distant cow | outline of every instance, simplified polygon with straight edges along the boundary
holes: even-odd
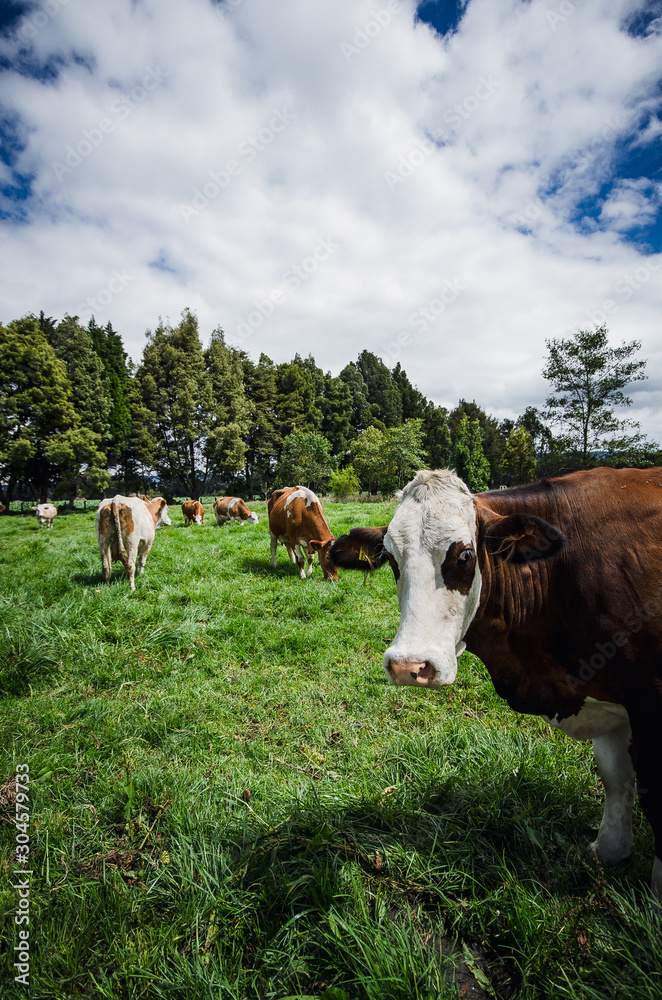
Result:
[[[151,500],[137,496],[127,497],[119,495],[101,502],[96,515],[95,525],[102,562],[103,581],[109,582],[112,570],[112,562],[121,561],[127,570],[131,591],[135,590],[135,567],[138,560],[139,574],[143,572],[146,559],[154,540],[156,527],[171,524],[165,499],[158,497]]]
[[[458,657],[465,647],[484,662],[498,694],[516,711],[538,715],[576,740],[592,739],[595,760],[605,791],[604,813],[593,848],[602,861],[615,864],[629,856],[632,842],[632,809],[635,787],[656,841],[651,887],[662,903],[662,468],[620,469],[596,468],[513,488],[472,495],[462,481],[449,470],[422,471],[401,491],[399,505],[389,526],[356,528],[335,542],[331,554],[336,565],[368,571],[388,562],[395,575],[400,611],[400,629],[384,655],[385,672],[394,684],[438,687],[454,682]]]
[[[5,505],[0,503],[0,515],[6,509]]]
[[[275,569],[275,559],[278,543],[284,544],[288,552],[291,562],[297,562],[302,580],[312,573],[314,554],[318,554],[320,565],[325,579],[337,580],[337,571],[329,556],[329,551],[334,539],[323,515],[320,503],[313,491],[301,486],[278,489],[268,501],[269,525],[271,536],[271,564]],[[307,574],[304,568],[304,554],[307,558]]]
[[[229,521],[234,522],[239,522],[243,528],[244,523],[253,524],[258,524],[258,515],[250,510],[242,498],[236,497],[224,497],[214,500],[213,507],[218,525],[222,525]]]
[[[48,528],[52,528],[54,520],[57,515],[57,507],[51,503],[40,503],[34,508],[32,508],[36,515],[39,527],[41,527],[45,524]]]
[[[189,526],[193,522],[202,525],[204,514],[204,507],[199,501],[193,500],[186,500],[181,506],[183,517],[184,515],[185,526]]]

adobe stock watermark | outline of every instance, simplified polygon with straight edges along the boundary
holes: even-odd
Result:
[[[384,29],[390,25],[394,15],[400,14],[404,9],[404,4],[399,0],[390,0],[384,8],[374,12],[372,16],[363,24],[354,26],[351,42],[345,41],[339,42],[339,48],[348,64],[354,56],[359,55],[370,45],[372,41],[382,33]]]
[[[430,140],[417,142],[408,153],[401,156],[395,169],[383,173],[388,188],[392,191],[407,179],[441,146],[450,140],[451,136],[442,129],[435,129],[429,132]],[[502,86],[501,82],[493,79],[489,76],[480,76],[475,89],[461,101],[456,103],[447,109],[442,116],[444,122],[453,128],[459,127],[477,111]]]
[[[659,613],[662,600],[662,590],[658,590],[654,595],[650,597],[640,605],[634,607],[623,621],[623,628],[615,633],[604,642],[596,642],[594,646],[595,652],[591,654],[589,658],[583,657],[578,660],[578,670],[576,675],[566,673],[565,680],[573,695],[597,675],[616,655],[619,649],[625,647],[630,641],[633,636],[640,632],[646,622]]]
[[[130,274],[125,270],[112,270],[110,279],[107,284],[96,292],[94,296],[90,296],[77,306],[76,315],[81,316],[89,314],[100,314],[111,303],[116,296],[122,293],[130,282],[134,280],[134,276]]]
[[[57,15],[62,7],[67,5],[70,0],[42,0],[38,9],[25,16],[17,32],[18,39],[24,42],[28,42],[35,38],[39,31],[49,23],[51,19]]]
[[[582,4],[583,0],[563,0],[556,10],[547,9],[545,12],[546,19],[554,31],[560,25],[565,23],[576,11],[578,7]]]
[[[662,269],[662,259],[658,254],[658,259],[649,259],[631,272],[624,274],[615,281],[612,287],[613,294],[619,298],[605,298],[596,309],[586,310],[585,314],[591,323],[598,326],[606,323],[607,319],[615,314],[621,305],[631,299],[639,289],[648,283],[651,277]]]
[[[453,279],[445,278],[442,283],[438,294],[427,303],[413,311],[408,318],[409,325],[420,334],[425,332],[431,324],[436,322],[467,288],[467,284],[460,278],[454,277]],[[415,340],[408,330],[401,330],[392,341],[379,345],[381,359],[387,364],[395,363],[401,357],[403,349],[414,344]]]
[[[169,76],[158,65],[154,68],[149,68],[139,84],[127,94],[122,94],[110,103],[109,110],[115,117],[102,117],[95,127],[81,130],[83,138],[74,145],[67,145],[63,161],[57,160],[52,161],[51,165],[56,177],[60,182],[84,162],[105,140],[106,136],[114,132],[118,122],[124,121],[146,100],[150,93],[157,89]]]
[[[230,159],[219,169],[209,171],[209,179],[193,190],[193,197],[190,203],[180,204],[179,211],[183,219],[188,223],[195,218],[228,188],[234,178],[241,175],[244,165],[254,161],[260,152],[267,148],[297,117],[283,106],[282,108],[272,108],[270,119],[258,132],[243,139],[236,148],[237,155],[243,158],[243,163],[238,159]]]
[[[254,309],[238,321],[234,336],[243,343],[272,316],[278,307],[287,300],[288,292],[296,290],[313,276],[322,264],[339,248],[339,244],[327,237],[319,239],[312,251],[299,262],[290,266],[281,276],[280,285],[264,298],[258,298],[253,301]]]

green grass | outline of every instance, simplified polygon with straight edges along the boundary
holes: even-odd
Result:
[[[31,772],[31,967],[29,992],[12,982],[17,893],[11,886],[16,829],[0,821],[0,991],[3,997],[224,998],[273,1000],[326,995],[327,1000],[421,1000],[468,996],[658,999],[662,993],[662,928],[646,891],[653,859],[651,832],[636,808],[634,858],[628,865],[603,872],[586,853],[601,817],[601,798],[589,745],[575,743],[535,718],[516,716],[497,698],[481,662],[464,653],[456,685],[437,693],[388,685],[380,662],[399,621],[393,576],[386,569],[364,583],[361,574],[341,573],[337,585],[323,581],[317,564],[312,577],[302,582],[282,547],[272,571],[265,504],[255,503],[261,522],[255,527],[184,526],[181,512],[171,507],[172,527],[160,530],[133,595],[119,563],[108,586],[103,585],[92,512],[62,513],[52,530],[38,529],[34,517],[0,517],[0,594],[1,785],[25,762]],[[390,519],[391,504],[327,504],[326,513],[333,533]]]

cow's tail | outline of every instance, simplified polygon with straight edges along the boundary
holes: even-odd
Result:
[[[118,548],[121,560],[126,564],[128,557],[124,544],[120,522],[119,513],[119,505],[115,500],[111,500],[111,510],[115,524],[118,542]]]

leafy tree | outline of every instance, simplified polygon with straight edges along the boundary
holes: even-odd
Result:
[[[383,474],[383,458],[382,447],[384,439],[384,432],[376,427],[370,426],[352,443],[352,465],[362,484],[370,493],[376,493]]]
[[[402,421],[402,401],[399,389],[394,381],[390,371],[380,358],[365,349],[360,354],[355,366],[362,376],[367,390],[367,397],[373,417],[379,418],[387,427],[398,426]]]
[[[458,474],[472,492],[480,492],[488,489],[490,476],[490,466],[482,448],[483,432],[477,419],[470,420],[467,414],[463,414],[458,427],[453,452],[454,465]]]
[[[430,469],[439,469],[447,467],[451,459],[452,444],[447,411],[444,407],[428,402],[422,423],[423,441],[423,449],[427,454]]]
[[[286,437],[277,469],[278,481],[283,485],[303,485],[315,490],[324,491],[335,466],[335,462],[330,453],[329,442],[317,431],[295,431]]]
[[[604,448],[609,435],[620,435],[621,442],[626,442],[625,430],[638,427],[634,421],[618,419],[614,414],[613,406],[630,406],[632,401],[622,391],[630,383],[648,378],[644,372],[646,361],[633,359],[642,344],[635,340],[615,348],[608,345],[608,329],[603,325],[590,330],[580,330],[570,338],[546,340],[549,356],[542,373],[544,378],[551,382],[554,392],[546,401],[550,419],[558,423],[565,429],[578,456],[582,469],[595,463],[591,451]]]
[[[18,485],[25,484],[42,500],[46,500],[54,472],[49,450],[51,444],[76,426],[77,421],[72,399],[72,389],[67,377],[65,363],[58,358],[42,330],[39,320],[33,315],[28,315],[5,326],[0,325],[0,482],[5,484],[4,489],[0,485],[0,500],[8,506]]]
[[[402,488],[418,470],[425,467],[427,463],[423,448],[422,419],[409,419],[399,426],[389,428],[384,435],[379,451],[381,462],[381,486],[383,490],[391,492]]]
[[[520,417],[516,420],[516,426],[521,427],[528,432],[532,439],[534,444],[534,451],[537,459],[540,460],[552,450],[553,446],[553,435],[550,429],[544,421],[536,408],[532,406],[528,406]]]
[[[282,448],[283,440],[277,426],[277,403],[278,395],[276,366],[266,354],[261,353],[258,363],[254,364],[245,354],[242,359],[245,391],[249,408],[248,427],[245,437],[246,450],[245,469],[245,478],[248,491],[252,496],[259,482],[268,484],[273,481],[275,463]]]
[[[490,482],[494,484],[499,483],[501,476],[501,462],[503,451],[505,447],[505,437],[501,434],[498,420],[486,414],[484,410],[475,403],[462,399],[451,413],[449,417],[449,426],[454,449],[456,444],[462,417],[466,415],[470,421],[477,420],[483,433],[481,448],[490,465]]]
[[[360,489],[360,482],[351,464],[340,470],[335,472],[331,475],[329,487],[332,494],[339,499],[345,499],[349,496],[358,493]]]
[[[522,425],[512,429],[508,437],[503,455],[502,468],[513,484],[532,482],[536,477],[537,466],[533,439],[527,430]]]

